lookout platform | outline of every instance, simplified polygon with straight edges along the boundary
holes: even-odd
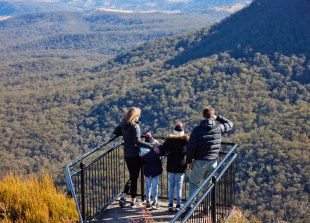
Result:
[[[221,143],[222,150],[219,154],[217,167],[205,178],[197,190],[189,197],[188,192],[187,172],[185,175],[182,197],[185,202],[179,212],[168,212],[168,179],[166,170],[163,172],[159,180],[158,195],[160,208],[158,210],[146,209],[146,204],[141,202],[145,197],[145,187],[143,169],[141,169],[140,179],[138,180],[137,197],[140,201],[140,205],[136,208],[127,207],[123,208],[119,207],[119,197],[129,177],[123,153],[123,142],[115,141],[117,137],[114,137],[90,151],[66,166],[66,180],[69,194],[74,198],[80,218],[80,223],[102,223],[107,222],[114,223],[142,223],[165,222],[173,223],[176,222],[193,222],[218,223],[227,220],[234,209],[235,199],[235,160],[237,156],[235,150],[238,144],[232,143]],[[193,207],[184,216],[184,210],[194,201]],[[166,169],[166,156],[161,157],[163,165],[163,169]]]
[[[165,222],[169,222],[177,212],[168,212],[168,204],[166,200],[159,200],[160,209],[156,210],[151,209],[153,208],[147,209],[146,207],[146,203],[139,200],[139,206],[135,208],[128,207],[124,208],[119,207],[117,199],[110,205],[98,216],[91,221],[93,223],[104,223],[108,222],[112,223],[140,223]]]

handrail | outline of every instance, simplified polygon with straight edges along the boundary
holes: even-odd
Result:
[[[203,200],[208,194],[215,186],[215,183],[213,183],[209,185],[208,189],[204,193],[194,205],[188,213],[182,220],[182,222],[186,222],[186,221],[191,215]],[[237,156],[237,154],[234,154],[230,161],[226,165],[225,167],[217,177],[214,177],[211,173],[210,176],[207,178],[213,178],[212,181],[217,182],[222,176],[226,171],[230,165],[234,160]],[[200,192],[200,191],[201,190],[197,191]]]
[[[84,222],[83,221],[80,208],[79,207],[78,202],[75,191],[74,189],[72,180],[69,167],[67,164],[66,169],[66,179],[68,190],[68,191],[71,195],[73,198],[75,202],[75,205],[77,209],[79,215],[80,221],[80,222]]]
[[[191,203],[193,200],[197,195],[205,186],[211,179],[215,174],[222,166],[223,164],[235,150],[238,145],[239,144],[234,144],[234,145],[230,151],[228,152],[224,158],[217,166],[209,175],[200,185],[197,189],[187,200],[184,204],[183,206],[177,213],[170,222],[174,222],[181,217],[181,216],[185,210]],[[235,159],[237,155],[238,154],[234,154],[233,159]],[[190,216],[190,212],[185,216]],[[190,211],[194,212],[193,211],[194,209]],[[232,159],[231,163],[233,161]],[[226,169],[225,170],[226,172]]]
[[[112,147],[108,149],[103,153],[99,156],[94,159],[86,165],[85,164],[85,168],[96,162],[99,158],[100,160],[100,157],[104,156],[110,152],[111,151],[117,148],[121,145],[123,145],[123,143],[121,143],[116,145],[115,145]]]
[[[83,155],[75,160],[66,166],[70,166],[69,167],[74,165],[84,159],[98,150],[109,143],[115,140],[118,136],[114,136],[107,141],[99,145],[93,149]]]
[[[218,178],[219,180],[228,168],[230,165],[234,160],[237,156],[237,154],[234,154],[230,161],[228,162],[222,171],[217,177],[216,181],[218,181]]]
[[[187,219],[192,215],[195,210],[199,205],[205,198],[215,186],[214,184],[211,184],[206,191],[199,199],[194,205],[188,213],[182,220],[182,222],[186,222]],[[171,223],[173,220],[172,218]]]

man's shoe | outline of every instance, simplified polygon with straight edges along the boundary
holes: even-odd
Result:
[[[121,197],[119,201],[119,206],[122,208],[126,207],[126,201],[124,197]]]
[[[181,206],[182,205],[177,204],[179,205],[176,205],[175,211],[178,212],[180,210]]]
[[[169,204],[168,206],[168,210],[169,212],[173,212],[174,211],[173,208],[173,204]]]

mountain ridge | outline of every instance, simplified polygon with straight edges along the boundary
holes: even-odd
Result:
[[[28,51],[34,52],[39,50],[46,51],[67,50],[95,52],[110,56],[122,51],[130,49],[139,45],[147,41],[158,39],[167,36],[173,36],[196,30],[209,25],[214,22],[209,16],[185,15],[176,15],[156,13],[146,14],[127,14],[108,12],[85,13],[77,12],[54,12],[52,13],[40,13],[23,15],[0,21],[0,42],[2,42],[0,49],[3,56],[9,53],[16,53]]]
[[[0,0],[0,15],[18,15],[22,14],[46,12],[57,11],[74,11],[78,12],[99,10],[104,9],[124,11],[132,10],[137,11],[146,11],[155,10],[165,12],[176,12],[176,11],[184,13],[203,13],[208,12],[217,15],[222,15],[231,13],[248,4],[250,0],[222,0],[204,1],[198,0],[186,1],[178,0],[180,1],[158,0],[150,2],[146,0],[131,0],[126,2],[119,0],[102,1],[94,0],[85,1],[79,0],[80,1],[72,0],[60,0],[48,1],[50,0],[34,1],[22,0],[14,1]],[[234,5],[240,6],[234,8]]]
[[[201,36],[201,40],[167,63],[176,65],[180,63],[185,63],[191,60],[212,55],[212,54],[222,52],[227,52],[236,57],[242,58],[244,55],[258,52],[264,54],[271,55],[276,52],[289,56],[292,54],[298,55],[302,54],[309,58],[310,54],[310,30],[308,27],[310,4],[305,0],[287,0],[280,2],[263,0],[259,0],[254,2],[248,7],[243,10],[236,13],[230,18],[226,19],[219,24],[212,27],[206,34]],[[310,82],[308,75],[301,78],[303,81]],[[292,6],[287,10],[286,5]],[[252,18],[253,14],[258,16]],[[238,22],[244,19],[245,18],[244,22]],[[240,24],[238,27],[233,24]],[[182,46],[182,42],[178,45]]]

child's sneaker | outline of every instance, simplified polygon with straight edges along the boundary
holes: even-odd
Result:
[[[131,201],[130,203],[130,207],[133,208],[137,208],[139,205],[137,201],[135,200],[136,201]]]
[[[182,205],[177,204],[179,205],[176,205],[175,211],[178,212],[180,210],[181,206]]]
[[[158,203],[155,204],[154,202],[152,205],[152,209],[157,210],[159,209],[159,207]]]
[[[122,208],[126,207],[126,201],[124,197],[121,197],[119,201],[119,206]]]
[[[168,206],[168,210],[169,212],[173,212],[173,204],[169,204]]]
[[[146,202],[146,208],[151,208],[151,206],[150,202]]]

